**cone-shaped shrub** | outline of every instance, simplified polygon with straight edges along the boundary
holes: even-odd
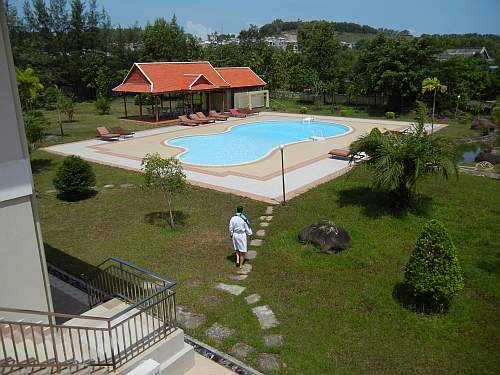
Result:
[[[456,249],[446,228],[438,220],[431,220],[424,228],[417,242],[414,250],[407,265],[405,273],[405,281],[412,291],[414,295],[422,302],[426,301],[431,304],[444,306],[450,302],[452,297],[464,287],[461,268],[456,253]]]
[[[76,200],[87,197],[92,191],[91,187],[95,184],[95,175],[90,164],[84,160],[77,156],[68,156],[57,170],[56,176],[53,181],[55,187],[59,192],[62,198],[72,200]]]

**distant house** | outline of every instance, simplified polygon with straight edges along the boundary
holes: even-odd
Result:
[[[356,47],[356,42],[342,41],[340,41],[340,45],[348,48],[352,48],[351,49]]]
[[[270,47],[274,47],[283,49],[284,51],[290,45],[294,53],[299,51],[299,47],[296,34],[284,34],[281,36],[276,36],[266,37],[265,40]]]
[[[437,54],[437,59],[442,61],[444,60],[448,60],[455,57],[469,58],[474,57],[480,57],[487,61],[493,61],[490,55],[484,46],[482,47],[462,48],[452,49],[448,49],[438,55]]]

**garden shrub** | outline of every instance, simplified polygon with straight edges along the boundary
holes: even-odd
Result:
[[[340,116],[344,116],[342,117],[348,116],[348,111],[346,110],[340,110],[339,112]]]
[[[24,119],[26,138],[29,144],[29,150],[31,151],[35,149],[38,142],[40,142],[45,136],[45,129],[48,123],[44,115],[40,112],[32,112],[24,114]]]
[[[98,114],[101,115],[109,114],[110,113],[111,105],[111,99],[106,97],[100,97],[96,100],[95,104]]]
[[[437,220],[431,220],[424,228],[417,242],[406,267],[405,276],[405,282],[418,302],[431,308],[436,307],[442,308],[447,306],[454,295],[464,287],[461,268],[456,253],[456,249],[446,228]]]
[[[391,111],[389,111],[385,113],[385,117],[388,119],[394,119],[395,117],[395,113]]]
[[[95,191],[91,188],[95,183],[96,179],[92,168],[89,163],[77,156],[71,155],[73,156],[66,157],[61,165],[58,169],[55,177],[53,183],[59,194],[62,199],[71,201],[85,198],[91,195]]]
[[[306,114],[308,112],[308,108],[305,106],[301,106],[299,110],[300,113],[302,114]]]

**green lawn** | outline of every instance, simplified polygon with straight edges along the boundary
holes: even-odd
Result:
[[[253,224],[263,213],[266,205],[251,200],[210,190],[193,187],[189,195],[177,200],[175,205],[185,216],[184,225],[173,231],[150,224],[148,218],[165,208],[161,195],[144,191],[136,187],[104,189],[105,184],[140,184],[142,176],[137,173],[94,164],[99,192],[96,196],[81,202],[65,203],[45,191],[53,189],[51,180],[62,158],[39,151],[33,154],[33,168],[47,259],[77,276],[111,256],[117,256],[178,280],[178,303],[207,316],[206,325],[188,333],[226,351],[236,342],[244,341],[257,351],[244,361],[258,368],[257,353],[267,351],[262,340],[264,333],[242,297],[257,292],[276,314],[281,324],[268,332],[284,334],[285,346],[274,350],[287,365],[282,374],[394,374],[411,373],[434,374],[489,374],[498,372],[500,361],[500,233],[498,229],[500,192],[498,181],[463,175],[447,182],[432,178],[421,184],[423,206],[420,211],[397,217],[392,214],[385,194],[370,190],[369,173],[359,169],[316,188],[275,209],[275,216],[269,228],[265,244],[252,262],[254,269],[248,279],[240,283],[248,288],[244,294],[235,298],[212,288],[216,282],[235,283],[227,277],[236,270],[230,260],[231,246],[227,232],[227,223],[235,207],[242,202]],[[395,288],[402,279],[406,262],[422,227],[429,218],[438,218],[448,227],[457,247],[465,278],[466,286],[445,315],[423,315],[405,310],[393,296]],[[332,219],[347,229],[353,240],[353,247],[339,255],[325,255],[297,242],[297,232],[318,219]],[[235,328],[237,333],[221,345],[211,342],[203,332],[215,321]],[[457,125],[441,132],[453,138],[469,131],[466,127]]]

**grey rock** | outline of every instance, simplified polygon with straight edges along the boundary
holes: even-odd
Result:
[[[176,308],[176,312],[177,322],[182,328],[189,329],[194,329],[200,326],[205,323],[206,319],[205,315],[201,314],[197,314],[190,311],[184,307],[177,305]]]
[[[222,325],[218,323],[214,323],[213,325],[209,327],[206,331],[206,335],[211,338],[211,339],[220,343],[229,337],[234,334],[234,330],[228,327]]]
[[[239,274],[235,275],[231,275],[229,276],[232,280],[241,281],[245,280],[248,276],[248,274]]]
[[[250,245],[253,246],[262,246],[264,242],[262,239],[253,239],[252,241],[251,239]]]
[[[331,221],[322,220],[302,230],[299,234],[299,240],[304,243],[310,242],[320,248],[323,251],[329,253],[337,253],[351,246],[352,241],[346,230]]]
[[[245,296],[245,301],[249,304],[253,304],[258,302],[259,300],[260,302],[261,296],[258,294],[252,294],[246,297]]]
[[[238,357],[244,358],[254,351],[254,348],[242,342],[238,342],[230,349],[229,353]]]
[[[269,226],[269,222],[261,222],[260,225],[262,227],[268,227]]]
[[[236,296],[241,294],[246,288],[238,285],[232,285],[221,283],[217,283],[219,284],[216,284],[215,288],[225,291]]]
[[[255,259],[257,255],[257,251],[253,250],[249,250],[245,255],[245,259],[249,259],[250,260]]]
[[[273,206],[268,206],[266,209],[265,214],[268,215],[272,215],[273,213]]]
[[[120,187],[123,188],[130,188],[136,186],[133,184],[127,183],[125,184],[121,184]]]
[[[261,353],[259,356],[259,364],[262,370],[279,370],[283,365],[283,364],[278,355],[269,353]]]
[[[238,274],[243,274],[248,275],[252,270],[252,265],[248,263],[244,263],[241,269],[240,267],[237,271]]]
[[[258,231],[257,229],[256,236],[263,237],[266,235],[266,231],[263,229],[259,229]]]
[[[479,162],[486,161],[494,165],[499,164],[500,164],[500,154],[496,154],[482,151],[476,156],[474,160],[475,162]]]
[[[275,327],[279,325],[279,323],[275,316],[274,312],[270,309],[268,305],[263,305],[265,306],[260,306],[252,308],[252,312],[256,315],[263,330]]]
[[[271,347],[280,347],[283,345],[284,339],[283,341],[283,336],[279,334],[272,334],[270,335],[264,336],[264,342],[266,346]]]
[[[113,188],[116,186],[113,184],[108,184],[103,186],[105,188]]]

